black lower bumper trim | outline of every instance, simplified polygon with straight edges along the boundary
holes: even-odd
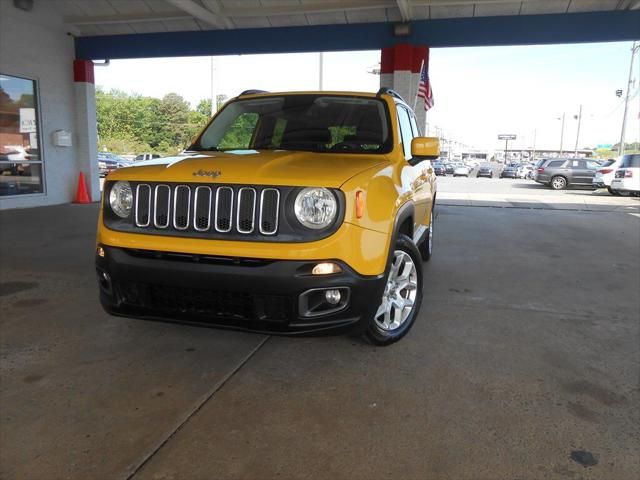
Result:
[[[320,333],[364,329],[375,312],[384,287],[384,276],[361,276],[341,261],[342,273],[315,277],[309,273],[317,262],[301,261],[237,259],[133,250],[104,246],[105,257],[95,256],[100,289],[101,304],[108,313],[116,315],[181,322],[266,333],[287,334]],[[298,310],[298,297],[308,289],[345,287],[349,289],[349,302],[341,311],[304,318]]]

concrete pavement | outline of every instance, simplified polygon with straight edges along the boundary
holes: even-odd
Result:
[[[293,339],[109,317],[99,307],[92,263],[96,205],[0,212],[0,304],[1,358],[0,479],[114,478],[125,479],[417,478],[442,479],[634,478],[640,468],[640,345],[640,219],[623,211],[610,212],[476,208],[443,205],[438,209],[434,259],[426,266],[423,310],[412,332],[398,344],[381,350],[349,336]]]
[[[543,209],[640,213],[640,198],[625,196],[613,196],[605,189],[594,190],[586,187],[570,187],[565,190],[557,191],[528,179],[471,178],[446,176],[438,178],[438,197],[441,204],[487,207]]]

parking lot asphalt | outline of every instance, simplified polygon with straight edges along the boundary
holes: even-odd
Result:
[[[638,201],[616,198],[623,208],[604,211],[544,208],[493,208],[443,202],[437,209],[435,255],[425,268],[424,305],[415,326],[406,338],[389,348],[378,348],[350,336],[310,338],[274,337],[106,316],[99,307],[93,269],[94,232],[98,206],[64,206],[0,212],[0,417],[0,478],[5,479],[205,479],[337,478],[444,479],[635,478],[640,470],[640,279],[640,219],[632,212]],[[452,202],[465,194],[464,179],[438,180]]]

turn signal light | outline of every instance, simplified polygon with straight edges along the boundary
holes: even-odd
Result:
[[[314,266],[312,270],[312,275],[325,275],[338,273],[342,272],[342,268],[338,264],[331,262],[326,262],[324,263],[320,263]]]
[[[105,257],[105,252],[103,248],[104,247],[98,246],[97,249],[97,255],[100,257]]]
[[[541,168],[538,168],[538,173],[544,173],[544,169],[545,170],[542,166]]]
[[[364,198],[364,192],[360,190],[359,189],[356,193],[356,217],[358,218],[362,218],[364,214],[365,201]]]
[[[625,178],[631,178],[633,177],[633,173],[632,170],[625,170],[625,175],[624,173]]]

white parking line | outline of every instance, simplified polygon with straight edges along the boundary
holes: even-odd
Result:
[[[629,214],[640,218],[640,213],[633,213],[629,212]]]

